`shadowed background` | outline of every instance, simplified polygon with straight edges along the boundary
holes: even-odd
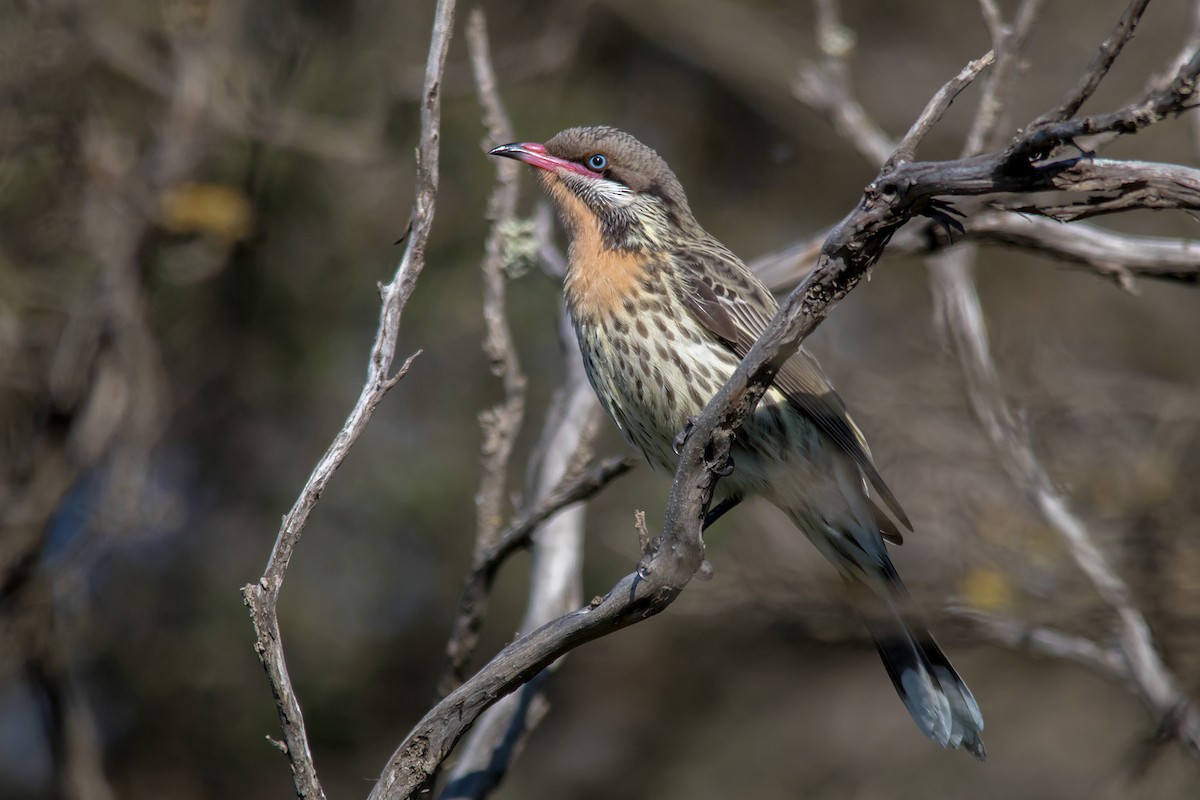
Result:
[[[375,284],[392,274],[410,209],[419,95],[432,3],[211,2],[106,3],[34,2],[0,8],[0,502],[0,798],[53,797],[53,757],[45,725],[59,703],[96,752],[91,798],[290,797],[287,763],[263,738],[279,730],[238,588],[259,575],[283,514],[358,394],[379,309]],[[1110,617],[1054,536],[1004,475],[968,409],[957,364],[938,334],[923,261],[885,261],[809,341],[858,420],[916,529],[895,560],[987,716],[988,763],[936,749],[915,731],[858,623],[837,604],[834,574],[775,510],[752,504],[723,519],[707,536],[714,580],[691,585],[669,613],[575,651],[548,687],[552,708],[497,796],[603,798],[1196,797],[1200,768],[1173,745],[1144,757],[1156,725],[1128,691],[1069,663],[1035,659],[993,644],[946,605],[965,604],[1105,640]],[[472,541],[480,437],[476,414],[501,396],[481,349],[480,262],[491,179],[462,39],[455,37],[445,83],[441,190],[427,267],[403,319],[401,352],[425,351],[386,401],[317,507],[281,598],[282,633],[322,779],[332,797],[364,794],[393,748],[429,704]],[[587,3],[486,2],[500,86],[520,139],[542,141],[567,125],[613,123],[653,145],[679,174],[700,223],[747,260],[813,234],[841,219],[876,171],[790,94],[800,62],[817,58],[808,4],[609,0]],[[1049,470],[1132,588],[1185,692],[1200,693],[1200,298],[1193,287],[1139,280],[1136,297],[1104,279],[1025,252],[985,249],[976,274],[1002,374]],[[846,2],[843,21],[857,33],[853,84],[866,109],[893,137],[903,133],[933,91],[991,42],[974,5]],[[1051,106],[1077,77],[1124,4],[1054,2],[1044,11],[1011,103],[1016,124]],[[668,483],[641,465],[590,504],[585,594],[602,593],[636,561],[635,507],[657,525]],[[536,270],[509,281],[511,320],[530,383],[530,410],[511,478],[516,486],[562,364],[554,328],[558,287]],[[1157,2],[1088,109],[1106,110],[1130,99],[1179,47],[1192,19],[1184,3]],[[1112,148],[1110,154],[1195,164],[1192,119],[1164,123]],[[527,563],[519,557],[500,574],[482,650],[490,654],[519,625]],[[969,90],[922,146],[923,158],[957,156],[977,95]],[[1195,237],[1193,218],[1140,212],[1103,221],[1117,231]],[[187,101],[200,84],[216,99],[199,115]],[[541,198],[526,178],[522,209]],[[609,430],[600,450],[624,452]]]

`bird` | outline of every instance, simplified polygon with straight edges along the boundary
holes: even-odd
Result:
[[[608,416],[657,471],[674,474],[680,445],[693,419],[719,390],[775,314],[778,302],[744,263],[700,225],[692,213],[682,185],[665,160],[631,134],[609,126],[565,129],[544,142],[515,142],[490,149],[489,155],[517,160],[531,166],[556,207],[569,239],[564,294],[589,380]],[[975,698],[920,619],[888,553],[886,542],[902,543],[901,525],[911,532],[912,524],[875,466],[866,439],[815,358],[802,346],[782,367],[758,406],[737,431],[731,450],[731,472],[719,483],[723,498],[708,515],[707,524],[748,496],[761,496],[781,509],[837,570],[863,618],[897,692],[920,731],[944,748],[961,748],[984,760],[983,718]]]

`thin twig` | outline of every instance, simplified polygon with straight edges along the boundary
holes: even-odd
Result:
[[[963,243],[1000,244],[1041,254],[1087,268],[1102,277],[1113,280],[1124,290],[1133,290],[1132,280],[1137,277],[1191,284],[1200,283],[1200,241],[1185,239],[1122,234],[1084,223],[1065,224],[1043,217],[1004,211],[985,211],[972,214],[965,231],[948,235],[938,229],[924,230],[910,227],[898,232],[887,248],[885,259],[932,254]],[[812,268],[828,230],[763,256],[750,263],[752,270],[774,291],[791,290]]]
[[[995,51],[990,51],[977,59],[970,62],[952,79],[948,82],[932,97],[916,120],[898,144],[884,167],[903,161],[909,161],[913,158],[916,148],[932,128],[943,116],[960,92],[972,83],[981,72],[995,61]]]
[[[526,545],[536,527],[566,506],[589,499],[604,488],[613,480],[629,471],[639,463],[636,457],[628,455],[609,457],[597,463],[585,471],[567,469],[558,485],[541,499],[537,505],[503,530],[497,537],[494,545],[483,554],[482,562],[492,568],[514,551]]]
[[[1052,180],[1054,188],[1084,194],[1084,199],[1078,202],[1054,203],[1044,201],[1034,205],[1013,204],[1010,209],[1017,212],[1035,214],[1067,222],[1135,209],[1169,209],[1200,210],[1200,169],[1180,165],[1137,161],[1121,161],[1106,159],[1088,159],[1079,161],[1061,170]]]
[[[1014,78],[1022,66],[1025,44],[1043,5],[1043,0],[1024,0],[1018,10],[1011,27],[998,23],[998,9],[988,0],[981,0],[981,9],[986,23],[992,33],[993,51],[997,53],[996,64],[984,81],[979,107],[963,148],[962,155],[969,156],[982,152],[997,132],[1004,110],[1007,92]]]
[[[955,237],[957,242],[972,241],[997,243],[1030,250],[1088,267],[1099,275],[1113,280],[1128,291],[1134,276],[1196,284],[1200,282],[1200,241],[1121,234],[1083,223],[1067,225],[1048,219],[1000,211],[972,215],[967,233]],[[935,240],[920,235],[906,236],[902,234],[893,244],[899,254],[915,254],[949,246],[949,237],[939,237]]]
[[[538,245],[538,259],[543,272],[548,276],[560,282],[564,279],[567,271],[567,262],[565,254],[556,244],[554,240],[554,214],[549,204],[543,200],[537,204],[534,218],[535,228],[534,234]]]
[[[587,500],[616,478],[633,468],[637,462],[631,455],[608,458],[582,473],[568,465],[558,485],[543,496],[535,506],[498,533],[490,545],[475,554],[470,571],[465,579],[458,610],[447,645],[447,665],[439,681],[439,691],[444,695],[454,690],[465,680],[470,657],[473,653],[487,610],[487,595],[499,568],[509,556],[529,544],[532,536],[540,525],[566,507]]]
[[[996,43],[1008,35],[1008,26],[1004,23],[1000,9],[993,0],[979,0],[980,11],[993,43]]]
[[[491,707],[481,717],[458,750],[457,757],[442,794],[442,800],[482,799],[501,782],[529,732],[536,726],[547,706],[542,691],[546,681],[536,679]],[[558,332],[563,346],[566,376],[543,430],[540,464],[530,495],[541,500],[558,488],[590,449],[599,428],[599,405],[584,370],[576,336],[563,308]],[[531,534],[532,545],[528,605],[518,633],[523,636],[581,605],[585,504],[578,502],[566,505],[546,519]],[[550,669],[562,663],[559,659]]]
[[[421,113],[421,132],[417,155],[417,173],[412,226],[403,257],[391,282],[380,288],[382,299],[379,329],[369,355],[367,380],[347,420],[317,464],[296,501],[284,519],[262,578],[241,590],[256,632],[256,650],[267,672],[277,706],[298,797],[325,798],[318,780],[299,703],[287,672],[277,614],[278,598],[292,555],[313,508],[386,394],[407,372],[415,356],[411,357],[393,374],[402,312],[425,263],[425,250],[434,216],[437,191],[440,132],[440,82],[452,29],[454,0],[440,0],[433,28]]]
[[[589,19],[589,7],[595,0],[564,0],[546,6],[544,11],[530,18],[522,31],[533,35],[514,44],[501,44],[494,55],[493,62],[505,79],[516,83],[563,71],[578,57],[578,45]],[[476,89],[470,63],[450,59],[444,75],[444,84],[447,97],[464,98]],[[395,72],[393,87],[394,96],[405,101],[417,101],[420,96],[424,65],[411,63],[400,66]]]
[[[484,348],[493,374],[501,378],[505,395],[498,404],[479,414],[483,436],[481,448],[482,473],[476,499],[476,521],[475,554],[483,552],[493,544],[503,518],[503,507],[507,499],[507,477],[512,451],[524,417],[526,379],[521,369],[507,318],[506,297],[507,278],[503,267],[504,225],[514,217],[518,198],[518,163],[505,159],[492,159],[496,174],[496,182],[487,206],[490,227],[481,268],[484,288],[483,315],[485,326]],[[469,14],[466,29],[468,48],[487,134],[482,144],[483,152],[512,139],[512,126],[498,93],[490,56],[485,17],[478,7]],[[446,675],[461,676],[474,653],[476,636],[451,637],[447,657]],[[443,680],[443,689],[447,692],[452,685]]]
[[[1126,681],[1130,676],[1128,665],[1122,653],[1115,648],[1102,646],[1086,638],[1072,635],[1047,627],[1031,625],[1020,620],[985,612],[972,608],[952,608],[948,610],[970,621],[993,640],[1011,648],[1023,650],[1035,655],[1056,658],[1076,663],[1115,680]]]
[[[1046,112],[1033,122],[1031,127],[1036,127],[1049,122],[1059,122],[1073,117],[1096,90],[1127,42],[1131,39],[1138,23],[1150,0],[1133,0],[1124,12],[1113,30],[1100,46],[1097,53],[1075,86],[1070,90],[1057,107]]]
[[[1176,116],[1197,105],[1197,77],[1200,72],[1200,46],[1187,51],[1187,59],[1162,89],[1151,91],[1141,99],[1116,111],[1096,116],[1047,122],[1039,125],[1031,125],[1009,145],[1006,169],[1026,169],[1029,162],[1043,158],[1057,147],[1073,143],[1081,137],[1110,133],[1117,134],[1135,133],[1170,116]]]
[[[477,521],[476,548],[486,548],[491,542],[499,526],[506,494],[507,472],[512,450],[523,419],[526,379],[521,369],[507,318],[506,299],[506,275],[503,268],[504,224],[514,218],[519,190],[517,163],[506,159],[492,159],[496,172],[496,181],[488,205],[489,233],[481,266],[484,282],[483,314],[485,325],[484,349],[489,359],[492,373],[502,379],[505,399],[481,415],[483,434],[482,458],[483,472],[476,500]],[[475,8],[468,15],[466,37],[487,133],[482,148],[484,152],[513,139],[511,123],[499,97],[491,64],[485,19],[481,9]]]
[[[852,143],[869,162],[876,164],[882,164],[896,147],[887,135],[866,113],[851,93],[848,60],[853,50],[854,34],[841,23],[837,0],[819,0],[816,5],[816,40],[823,57],[820,65],[803,64],[793,85],[794,95],[810,107],[827,115],[838,132]]]

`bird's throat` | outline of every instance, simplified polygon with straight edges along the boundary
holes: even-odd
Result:
[[[620,309],[636,295],[638,284],[647,274],[650,258],[644,251],[621,248],[606,240],[598,216],[559,181],[553,179],[545,181],[571,238],[569,250],[569,266],[564,288],[570,309],[577,322],[598,320]]]

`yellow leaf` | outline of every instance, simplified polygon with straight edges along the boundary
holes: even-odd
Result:
[[[1009,580],[1001,571],[990,568],[978,567],[970,570],[962,580],[961,592],[968,604],[973,607],[984,610],[995,611],[1010,608],[1013,603],[1013,590]]]
[[[240,189],[229,185],[205,183],[183,183],[165,192],[161,202],[161,221],[164,228],[175,233],[206,233],[231,244],[247,237],[252,229],[254,212],[250,201]]]

